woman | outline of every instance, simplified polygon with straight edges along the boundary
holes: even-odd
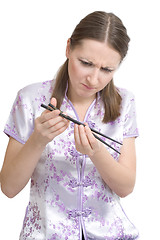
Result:
[[[103,239],[111,240],[116,239],[137,239],[138,233],[136,229],[126,216],[120,204],[119,197],[124,197],[132,192],[135,184],[136,168],[135,139],[138,135],[135,115],[134,96],[126,90],[115,87],[113,81],[114,74],[127,53],[129,40],[126,29],[120,19],[113,14],[98,11],[90,14],[82,19],[67,42],[66,53],[67,60],[60,69],[55,80],[30,85],[19,91],[4,131],[10,138],[1,174],[1,183],[2,191],[9,197],[13,197],[21,191],[31,178],[31,185],[30,200],[27,208],[20,239],[50,240],[55,239],[94,239],[98,240]],[[47,110],[43,111],[41,104],[48,104],[49,102],[76,119],[85,123],[85,126],[74,124],[59,116],[60,111],[56,110],[51,112]],[[89,128],[91,127],[123,143],[122,147],[113,141],[103,139],[122,154],[119,154],[96,139]]]

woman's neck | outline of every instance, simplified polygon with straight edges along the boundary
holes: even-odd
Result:
[[[77,98],[75,101],[69,98],[69,95],[68,98],[72,103],[77,113],[80,120],[81,121],[83,122],[88,109],[92,103],[95,99],[95,98],[86,99],[82,99],[82,98],[78,100]]]
[[[71,101],[74,106],[81,106],[81,107],[90,105],[94,100],[96,97],[96,95],[94,95],[90,97],[86,98],[79,96],[75,96],[74,93],[70,93],[68,90],[67,95],[68,99]]]

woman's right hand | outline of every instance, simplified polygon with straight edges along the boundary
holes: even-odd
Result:
[[[43,151],[48,142],[52,141],[55,137],[65,131],[69,125],[69,121],[59,116],[60,110],[56,110],[52,111],[45,110],[35,121],[35,126],[33,132],[25,144],[20,143],[15,139],[11,137],[10,138],[6,152],[5,158],[1,172],[1,188],[5,195],[9,197],[13,197],[25,187],[32,175],[35,169]],[[52,97],[51,102],[56,107],[56,99]]]
[[[67,129],[69,125],[69,121],[59,116],[60,112],[60,110],[48,111],[50,110],[45,110],[41,115],[41,116],[35,119],[35,126],[33,134],[36,142],[42,146],[45,146],[57,136],[63,132]],[[52,103],[55,107],[57,104],[57,102],[55,98],[52,98],[51,101],[51,105]]]

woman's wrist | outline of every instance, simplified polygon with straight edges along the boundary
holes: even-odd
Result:
[[[39,150],[43,151],[46,146],[48,143],[49,142],[46,142],[44,138],[42,141],[41,137],[40,137],[34,132],[33,132],[28,140],[28,141],[32,146],[38,150]]]

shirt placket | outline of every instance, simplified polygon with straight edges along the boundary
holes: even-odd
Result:
[[[77,188],[78,200],[76,209],[73,209],[68,212],[69,218],[74,218],[72,219],[78,218],[79,220],[79,227],[80,235],[81,237],[82,227],[85,235],[85,227],[83,219],[84,218],[88,217],[91,213],[92,212],[91,208],[83,208],[83,194],[84,188],[86,188],[92,185],[92,182],[90,178],[89,177],[85,177],[84,179],[84,172],[86,161],[86,157],[84,154],[83,156],[79,154],[79,156],[77,159],[77,167],[78,177],[76,180],[75,178],[71,179],[69,185],[73,188]]]
[[[84,188],[91,186],[92,184],[91,180],[87,177],[84,178],[84,173],[86,162],[86,155],[84,155],[80,154],[75,148],[76,159],[76,163],[77,171],[78,176],[77,179],[74,178],[70,180],[69,184],[71,188],[77,188],[78,200],[76,209],[69,210],[68,213],[69,218],[74,218],[72,219],[78,218],[79,220],[79,225],[80,237],[81,239],[82,227],[83,229],[84,235],[86,235],[85,232],[85,225],[83,219],[84,218],[88,217],[91,213],[92,211],[90,207],[83,209],[83,196]],[[86,122],[91,111],[95,104],[96,100],[90,105],[85,117],[84,122]],[[73,105],[70,101],[68,101],[74,112],[77,119],[78,121],[79,119],[78,115]]]

